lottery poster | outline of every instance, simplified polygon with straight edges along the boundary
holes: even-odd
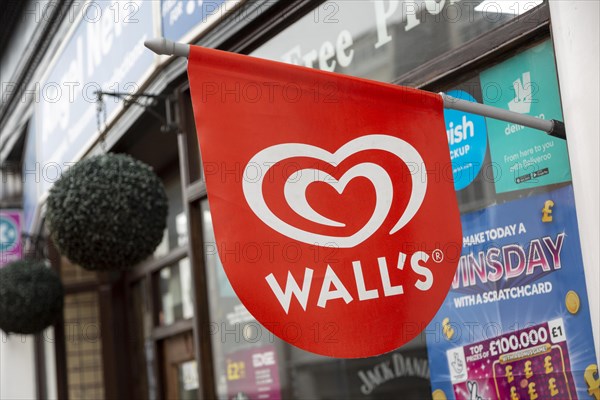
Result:
[[[434,400],[453,399],[504,399],[508,400],[579,399],[600,400],[600,382],[593,338],[576,218],[572,185],[552,191],[462,215],[463,247],[456,275],[447,298],[426,330],[433,396]]]
[[[281,400],[281,395],[280,382],[278,370],[276,346],[269,345],[256,348],[240,350],[228,354],[226,361],[226,372],[228,400]]]

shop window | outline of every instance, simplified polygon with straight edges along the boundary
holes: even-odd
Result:
[[[130,304],[131,318],[129,319],[131,336],[130,346],[131,352],[131,363],[133,370],[137,372],[131,375],[132,379],[131,385],[136,397],[152,399],[156,399],[156,382],[154,378],[153,367],[154,354],[153,351],[153,341],[151,336],[153,327],[150,301],[147,295],[147,283],[145,279],[141,280],[133,284],[130,291]]]
[[[181,184],[181,178],[178,169],[174,169],[165,176],[162,177],[167,195],[169,209],[167,219],[167,224],[162,241],[156,249],[154,253],[155,258],[164,256],[174,249],[187,244],[187,221],[183,207],[182,191]]]
[[[240,384],[253,377],[248,358],[254,350],[259,351],[267,350],[273,352],[273,338],[270,344],[268,339],[271,335],[261,326],[256,321],[236,296],[227,278],[217,252],[217,245],[215,240],[210,212],[207,200],[203,200],[201,204],[204,245],[205,264],[208,277],[209,304],[213,350],[215,383],[218,399],[237,398],[242,398],[250,393],[244,393]]]
[[[193,318],[194,313],[193,308],[192,293],[191,265],[187,257],[174,264],[161,269],[155,276],[158,282],[157,287],[159,291],[158,318],[159,325],[170,325],[177,321]]]
[[[387,82],[393,81],[400,76],[444,54],[448,54],[469,42],[516,18],[522,23],[534,26],[540,22],[528,17],[527,12],[541,5],[543,1],[473,1],[469,0],[449,1],[327,1],[290,26],[286,30],[251,53],[254,56]]]
[[[578,231],[567,144],[565,140],[552,137],[543,132],[508,122],[445,110],[445,121],[453,164],[454,180],[461,209],[463,247],[454,282],[441,308],[428,327],[428,331],[438,333],[427,337],[433,394],[437,396],[479,396],[486,398],[534,397],[545,398],[581,398],[589,395],[585,386],[578,387],[584,369],[594,362],[594,348]],[[517,52],[479,70],[469,72],[449,84],[436,88],[457,97],[543,119],[563,120],[552,40],[545,39],[528,43]],[[504,348],[501,356],[494,348],[495,343],[510,341],[514,344]],[[552,379],[548,374],[555,369],[553,362],[561,365],[562,376]],[[539,345],[540,341],[536,335],[549,335],[552,344]],[[512,370],[520,374],[522,385],[514,384]],[[482,349],[481,354],[469,355],[467,349]],[[470,372],[457,379],[460,367]],[[536,346],[547,346],[544,352],[536,353]],[[545,361],[547,369],[535,368]],[[471,157],[463,150],[468,144]],[[533,343],[526,340],[534,335]],[[499,365],[499,359],[508,361]]]
[[[538,395],[531,387],[539,386],[539,398],[555,396],[562,391],[577,390],[582,397],[587,389],[575,389],[583,370],[594,362],[589,313],[582,308],[587,302],[566,142],[535,130],[489,118],[445,113],[446,132],[453,161],[446,172],[453,178],[461,212],[464,244],[455,281],[441,310],[419,338],[382,356],[358,360],[331,359],[305,352],[276,339],[250,315],[231,289],[218,255],[208,201],[202,201],[202,215],[205,263],[207,275],[216,393],[219,398],[245,398],[261,392],[292,399],[356,398],[369,399],[398,398],[509,398],[511,390],[523,396]],[[255,56],[388,82],[440,62],[464,46],[481,45],[475,57],[495,50],[494,45],[481,52],[495,31],[503,31],[502,25],[541,27],[545,22],[530,17],[546,6],[543,1],[441,1],[432,2],[393,1],[361,2],[326,2],[250,53]],[[522,41],[520,48],[486,58],[477,65],[451,72],[441,64],[436,76],[427,82],[429,90],[447,92],[455,96],[539,118],[563,120],[552,43],[545,30],[538,28],[536,40]],[[517,347],[532,348],[518,339],[532,336],[532,324],[537,332],[554,332],[554,351],[548,346],[542,358],[520,359],[510,367],[517,372],[545,361],[548,371],[569,361],[568,354],[577,353],[570,371],[549,383],[543,369],[525,374],[520,387],[511,388],[511,376],[491,377],[497,372],[485,368],[501,363],[503,375],[507,370],[502,358],[467,353],[494,340],[500,343],[517,340]],[[253,357],[267,354],[274,367],[263,372],[270,378],[260,382],[252,363]],[[553,255],[564,242],[569,266]],[[493,394],[493,386],[483,379],[495,380],[506,388],[506,392]],[[465,365],[470,368],[469,381],[458,377]],[[573,336],[569,338],[562,333],[571,326]],[[243,254],[244,248],[229,249],[232,253]],[[577,359],[584,352],[586,361]],[[470,150],[472,157],[462,157]]]

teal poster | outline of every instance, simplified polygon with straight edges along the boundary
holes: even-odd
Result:
[[[589,306],[583,267],[572,186],[568,185],[556,190],[498,205],[462,215],[463,248],[455,278],[443,304],[425,331],[430,365],[431,382],[434,399],[472,400],[476,399],[495,400],[600,399],[598,363],[595,357]]]
[[[541,131],[516,124],[486,117],[490,151],[495,174],[496,193],[501,193],[570,181],[571,177],[566,143],[563,139],[554,138]],[[511,58],[483,72],[480,77],[484,104],[548,120],[553,119],[563,121],[553,49],[551,41],[546,41]]]

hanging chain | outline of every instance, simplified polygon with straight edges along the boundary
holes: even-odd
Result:
[[[96,102],[97,129],[100,135],[99,137],[99,141],[102,152],[106,154],[107,150],[105,140],[106,134],[105,129],[106,125],[107,117],[106,105],[105,105],[102,92],[99,91],[95,93],[97,97]],[[102,117],[103,121],[100,121]]]
[[[167,96],[142,93],[134,94],[128,93],[96,91],[96,115],[97,129],[99,133],[99,143],[101,150],[106,154],[107,148],[105,141],[107,134],[106,126],[107,116],[107,108],[104,100],[105,96],[115,97],[123,101],[124,109],[132,105],[136,105],[141,107],[150,114],[161,122],[161,132],[173,132],[177,133],[181,131],[176,123],[172,122],[152,108],[159,104],[159,98],[166,101]],[[170,114],[168,110],[166,114]]]

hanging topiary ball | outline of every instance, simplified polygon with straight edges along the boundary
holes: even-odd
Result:
[[[47,220],[52,239],[60,252],[74,263],[90,270],[126,269],[142,261],[151,255],[162,239],[168,211],[168,202],[164,186],[151,167],[127,155],[119,154],[104,154],[80,161],[63,174],[50,191],[47,201]]]
[[[52,270],[46,267],[42,262],[24,261],[16,261],[0,268],[0,329],[8,333],[31,334],[40,332],[55,322],[62,312],[63,306],[63,288],[59,276]]]

